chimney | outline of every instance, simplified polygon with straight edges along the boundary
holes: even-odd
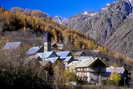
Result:
[[[49,51],[51,51],[51,36],[49,32],[44,32],[44,36],[43,40],[44,44],[44,52]]]

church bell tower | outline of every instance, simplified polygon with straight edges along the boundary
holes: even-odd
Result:
[[[49,32],[45,32],[43,33],[44,37],[43,40],[44,48],[44,52],[49,51],[51,51],[51,36]]]

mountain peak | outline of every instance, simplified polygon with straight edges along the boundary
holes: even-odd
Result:
[[[86,11],[83,12],[84,15],[88,15],[88,12]]]
[[[55,16],[53,19],[59,24],[63,24],[63,20],[65,20],[60,16]]]
[[[94,16],[98,13],[91,11],[84,11],[80,14],[82,15],[91,16],[89,17]]]

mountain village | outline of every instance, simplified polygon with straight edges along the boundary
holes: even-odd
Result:
[[[23,88],[34,89],[133,89],[133,0],[107,0],[96,1],[92,0],[84,1],[80,0],[76,1],[66,0],[44,0],[32,1],[34,2],[24,0],[20,3],[19,0],[1,0],[0,3],[0,89],[19,89]]]
[[[117,73],[121,75],[122,77],[123,84],[128,86],[129,82],[130,74],[128,70],[127,70],[125,65],[117,67],[113,66],[113,63],[112,66],[108,65],[104,62],[102,57],[99,57],[91,55],[92,54],[88,55],[86,54],[88,53],[81,50],[79,51],[75,51],[63,50],[64,45],[61,43],[51,43],[51,39],[50,34],[49,32],[45,32],[44,35],[43,41],[43,45],[41,46],[37,46],[33,47],[28,50],[27,50],[26,54],[30,56],[27,58],[27,62],[31,61],[32,60],[37,60],[42,65],[40,66],[45,66],[49,63],[53,64],[59,60],[63,62],[64,66],[64,69],[69,71],[73,73],[83,81],[83,82],[96,85],[101,85],[103,80],[108,80],[109,76],[113,73]],[[6,50],[16,49],[17,47],[21,46],[22,43],[20,42],[7,42],[3,49]],[[93,50],[94,53],[99,53],[99,51],[97,50]],[[74,85],[78,84],[74,81],[72,83]]]

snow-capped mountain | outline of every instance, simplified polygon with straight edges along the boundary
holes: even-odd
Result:
[[[55,16],[53,19],[59,24],[63,24],[63,22],[64,18],[60,16]]]

